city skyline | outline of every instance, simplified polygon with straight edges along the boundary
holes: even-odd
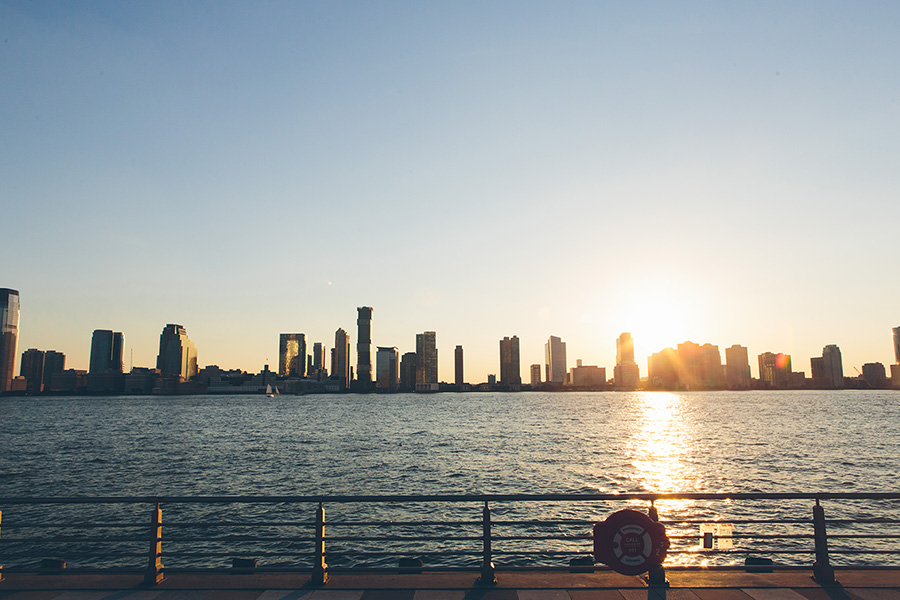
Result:
[[[544,364],[543,347],[550,334],[566,340],[568,364],[615,366],[615,337],[631,331],[637,364],[645,372],[650,354],[689,341],[792,354],[799,368],[829,344],[840,345],[845,370],[894,361],[888,329],[897,325],[900,284],[888,268],[896,249],[900,148],[900,66],[894,61],[900,6],[877,1],[861,11],[850,5],[654,3],[635,6],[573,1],[567,8],[499,2],[416,6],[388,1],[362,5],[277,3],[258,9],[226,0],[165,8],[142,2],[38,5],[12,1],[0,5],[5,41],[0,63],[8,92],[0,97],[4,240],[14,259],[5,262],[2,284],[22,292],[17,357],[28,348],[64,351],[69,367],[88,368],[91,332],[98,329],[125,333],[125,366],[153,366],[160,327],[179,322],[189,330],[203,363],[254,371],[277,364],[278,334],[296,331],[329,347],[338,327],[359,344],[352,311],[363,303],[376,308],[371,344],[410,350],[418,332],[438,332],[439,380],[454,381],[454,347],[464,347],[466,380],[499,373],[496,341],[513,334],[520,339],[520,365]]]

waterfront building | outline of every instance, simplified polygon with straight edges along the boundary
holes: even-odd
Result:
[[[542,383],[541,378],[541,373],[542,369],[540,364],[531,364],[530,367],[530,384],[533,386],[537,386]]]
[[[400,366],[400,391],[405,392],[415,392],[417,376],[417,354],[414,352],[407,352],[402,355]]]
[[[638,388],[640,384],[640,369],[634,359],[634,348],[633,339],[630,332],[624,332],[616,339],[616,364],[614,368],[614,384],[616,389],[625,390],[633,390]]]
[[[812,382],[813,386],[818,388],[833,389],[842,389],[844,386],[844,382],[841,353],[837,345],[832,344],[824,347],[821,357],[814,357],[810,359]]]
[[[454,356],[455,360],[455,385],[460,387],[465,386],[464,377],[463,347],[460,345],[456,345]]]
[[[550,336],[545,346],[545,364],[546,382],[556,384],[564,384],[566,379],[567,372],[566,351],[566,344],[558,337],[554,336]]]
[[[759,378],[761,382],[773,388],[780,389],[784,389],[789,387],[792,372],[790,355],[781,353],[775,354],[770,352],[766,352],[758,355],[759,373]]]
[[[416,379],[416,384],[434,384],[438,383],[438,355],[436,345],[436,333],[433,331],[427,331],[416,335],[417,372]]]
[[[42,380],[44,390],[49,390],[52,377],[58,373],[62,373],[65,369],[65,354],[52,350],[48,350],[44,352],[44,362]]]
[[[894,352],[895,360],[895,364],[900,364],[900,326],[892,328],[892,335]]]
[[[187,381],[197,374],[198,369],[196,348],[187,335],[185,328],[178,324],[167,324],[161,333],[159,351],[157,359],[157,368],[163,376],[180,377]]]
[[[505,337],[500,341],[500,384],[508,386],[517,386],[521,385],[520,363],[520,348],[519,339],[517,336]]]
[[[885,366],[879,362],[867,363],[862,365],[862,376],[868,385],[869,387],[878,389],[886,387],[887,382]]]
[[[606,387],[606,368],[593,365],[583,365],[581,359],[577,359],[575,367],[570,370],[569,378],[569,382],[572,386],[584,388],[592,388],[594,389]]]
[[[679,369],[678,365],[679,359],[677,351],[672,348],[666,348],[663,350],[653,354],[648,358],[648,384],[651,389],[675,389],[679,383]]]
[[[891,378],[892,387],[900,389],[900,364],[894,364],[890,366]]]
[[[22,353],[20,367],[20,376],[26,379],[25,392],[28,394],[40,394],[43,390],[44,351],[36,349],[29,349]]]
[[[332,360],[331,369],[332,377],[337,379],[340,383],[341,390],[347,390],[350,386],[350,361],[351,357],[350,348],[350,335],[344,330],[340,328],[335,331],[335,339],[334,346],[332,350]]]
[[[93,331],[91,345],[89,368],[89,374],[94,375],[110,373],[124,373],[123,360],[124,336],[122,332],[98,329]]]
[[[361,391],[370,391],[373,383],[372,376],[371,343],[371,329],[373,308],[369,307],[357,307],[358,315],[357,324],[358,328],[357,357],[357,368],[356,372],[357,382],[357,388]]]
[[[399,390],[399,355],[397,347],[378,347],[376,354],[376,390],[393,392]]]
[[[279,352],[278,375],[282,377],[298,377],[302,378],[306,376],[306,357],[307,353],[306,346],[305,334],[301,333],[281,333],[279,337]]]
[[[746,389],[750,387],[751,383],[751,373],[749,363],[748,348],[735,344],[730,347],[725,349],[726,362],[725,369],[725,380],[726,386],[732,389]]]
[[[313,345],[312,362],[309,377],[319,380],[324,378],[327,376],[327,372],[325,368],[325,346],[320,342],[315,342]]]
[[[19,318],[19,291],[6,288],[0,288],[0,393],[10,391],[11,382],[13,377],[17,350],[17,342]]]

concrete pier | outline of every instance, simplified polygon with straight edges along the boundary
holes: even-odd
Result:
[[[45,575],[5,574],[0,584],[0,600],[639,600],[900,600],[900,569],[835,569],[836,585],[821,586],[815,581],[811,570],[777,571],[773,573],[748,573],[742,570],[683,570],[668,568],[666,572],[670,587],[649,587],[645,577],[620,575],[609,571],[579,573],[536,571],[496,572],[497,585],[488,587],[478,586],[479,572],[367,573],[331,573],[326,585],[312,585],[309,573],[169,574],[157,585],[146,585],[141,574],[128,575],[56,574]]]

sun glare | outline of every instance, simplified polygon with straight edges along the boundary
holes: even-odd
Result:
[[[640,361],[644,358],[667,347],[674,347],[679,343],[690,339],[692,327],[695,321],[690,297],[675,293],[665,288],[651,289],[630,296],[627,306],[624,310],[621,322],[623,331],[630,331],[635,345],[636,360]]]

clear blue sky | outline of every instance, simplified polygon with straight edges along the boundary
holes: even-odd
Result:
[[[686,340],[793,354],[794,369],[809,372],[809,359],[831,342],[842,348],[846,375],[865,362],[893,363],[889,328],[900,325],[900,283],[896,263],[900,240],[900,2],[227,2],[0,2],[0,223],[3,249],[0,285],[21,291],[20,351],[32,347],[65,351],[70,367],[86,368],[92,329],[122,330],[136,366],[154,366],[160,332],[167,322],[181,323],[197,346],[200,363],[255,371],[276,361],[279,332],[301,332],[330,348],[338,326],[348,330],[355,347],[356,306],[374,306],[373,343],[411,351],[418,331],[437,330],[441,379],[451,380],[453,347],[465,346],[467,380],[477,383],[498,370],[498,339],[519,335],[524,379],[530,363],[542,363],[546,337],[557,334],[568,343],[568,358],[613,368],[618,333],[631,330],[643,375],[648,354]]]

